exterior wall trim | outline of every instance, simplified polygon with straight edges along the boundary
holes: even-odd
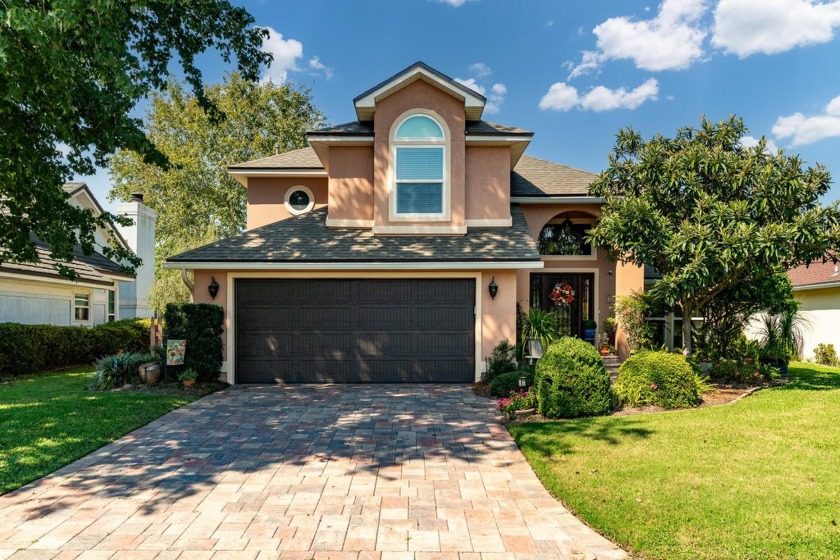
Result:
[[[550,196],[528,197],[511,197],[511,203],[524,204],[537,204],[556,203],[579,204],[602,204],[606,201],[603,198],[579,195],[581,196]]]
[[[279,169],[267,169],[243,170],[239,169],[235,170],[229,170],[228,173],[235,177],[242,177],[246,178],[250,176],[271,177],[293,176],[291,177],[303,176],[328,177],[326,170],[311,169],[313,170],[287,169],[277,168]]]
[[[441,272],[415,273],[385,272],[372,274],[368,272],[342,273],[325,273],[313,274],[309,272],[227,272],[226,311],[228,321],[226,345],[226,359],[223,364],[226,368],[226,381],[231,384],[235,384],[235,342],[236,338],[235,309],[235,280],[242,278],[275,278],[280,279],[287,278],[291,279],[310,278],[339,278],[343,279],[356,278],[384,279],[391,278],[415,279],[420,278],[438,279],[457,278],[473,279],[475,283],[474,347],[474,354],[475,382],[479,381],[483,372],[482,357],[483,312],[482,307],[482,272]]]
[[[795,286],[792,288],[794,292],[801,291],[819,290],[824,289],[829,289],[833,288],[840,287],[840,281],[835,281],[819,284],[812,284],[799,286]]]
[[[97,289],[111,289],[119,281],[114,279],[114,283],[110,285],[104,283],[100,284],[84,282],[82,281],[78,282],[64,279],[45,276],[40,276],[23,273],[19,274],[0,271],[0,278],[6,278],[25,281],[38,282],[44,282],[61,284],[70,286]]]
[[[467,233],[467,226],[437,225],[389,225],[385,226],[381,225],[374,225],[372,229],[374,234],[411,235],[424,235],[428,234],[451,235],[463,235]]]
[[[374,221],[372,220],[337,219],[333,219],[326,217],[326,227],[345,228],[361,228],[368,229],[373,227]]]
[[[208,261],[206,262],[167,262],[163,264],[163,269],[202,270],[236,270],[249,271],[253,270],[262,271],[308,271],[321,270],[326,271],[333,270],[352,271],[439,270],[490,270],[513,269],[544,269],[544,261],[484,261],[460,262],[456,261],[448,262],[433,261],[423,262],[314,262],[240,262]]]
[[[464,221],[467,227],[512,227],[512,217],[507,218],[495,219],[468,219]]]

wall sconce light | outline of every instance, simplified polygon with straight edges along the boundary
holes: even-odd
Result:
[[[493,277],[488,287],[489,294],[492,300],[494,300],[498,292],[499,287],[498,286],[495,282],[495,278]]]
[[[211,277],[211,281],[208,287],[208,291],[214,301],[219,291],[219,283],[215,279],[215,277]]]

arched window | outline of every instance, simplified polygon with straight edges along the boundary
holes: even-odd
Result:
[[[542,228],[537,240],[538,249],[541,255],[556,256],[592,256],[592,247],[586,238],[586,232],[592,228],[593,224],[587,220],[578,223],[574,222],[567,216],[563,221],[553,221]]]
[[[394,217],[416,219],[442,217],[446,212],[447,175],[446,171],[447,157],[447,142],[443,127],[433,118],[425,114],[414,114],[404,119],[396,128],[392,139],[393,151],[394,202],[392,206]]]

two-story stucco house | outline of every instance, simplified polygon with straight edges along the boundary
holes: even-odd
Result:
[[[550,291],[559,284],[573,288],[576,297],[568,307],[568,330],[580,336],[583,322],[607,318],[614,295],[643,289],[643,270],[610,263],[603,253],[585,242],[583,234],[599,217],[600,201],[587,194],[593,174],[524,155],[533,133],[481,120],[486,98],[419,62],[354,98],[357,121],[308,133],[310,147],[236,165],[228,169],[247,189],[248,215],[246,232],[167,259],[166,267],[194,271],[194,302],[215,302],[226,308],[225,369],[228,382],[471,382],[479,378],[492,348],[502,339],[516,340],[517,306],[526,312],[530,306],[551,307]],[[219,283],[215,299],[208,294],[211,282]]]

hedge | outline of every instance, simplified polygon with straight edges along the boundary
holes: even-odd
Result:
[[[218,379],[223,359],[223,352],[221,336],[223,334],[224,310],[221,306],[212,304],[167,304],[164,319],[163,339],[186,339],[184,366],[170,369],[169,376],[177,375],[184,369],[194,369],[198,375],[198,381],[213,381]]]
[[[8,375],[17,376],[57,369],[75,365],[92,363],[103,356],[117,353],[121,351],[149,351],[149,320],[128,319],[104,324],[93,327],[42,325],[27,325],[16,323],[0,323],[0,375]]]
[[[670,409],[696,407],[701,401],[700,392],[705,384],[682,355],[665,351],[644,351],[632,356],[621,365],[614,389],[623,405],[634,407],[649,405],[658,406]]]
[[[564,337],[550,345],[536,365],[535,385],[539,413],[548,418],[566,418],[601,415],[609,413],[614,400],[609,377],[599,354],[592,344],[573,337]]]
[[[516,371],[504,373],[497,376],[489,383],[490,393],[492,396],[501,398],[509,396],[511,391],[520,391],[519,382],[520,375],[526,377],[526,386],[531,387],[534,383],[535,374],[527,370]]]

